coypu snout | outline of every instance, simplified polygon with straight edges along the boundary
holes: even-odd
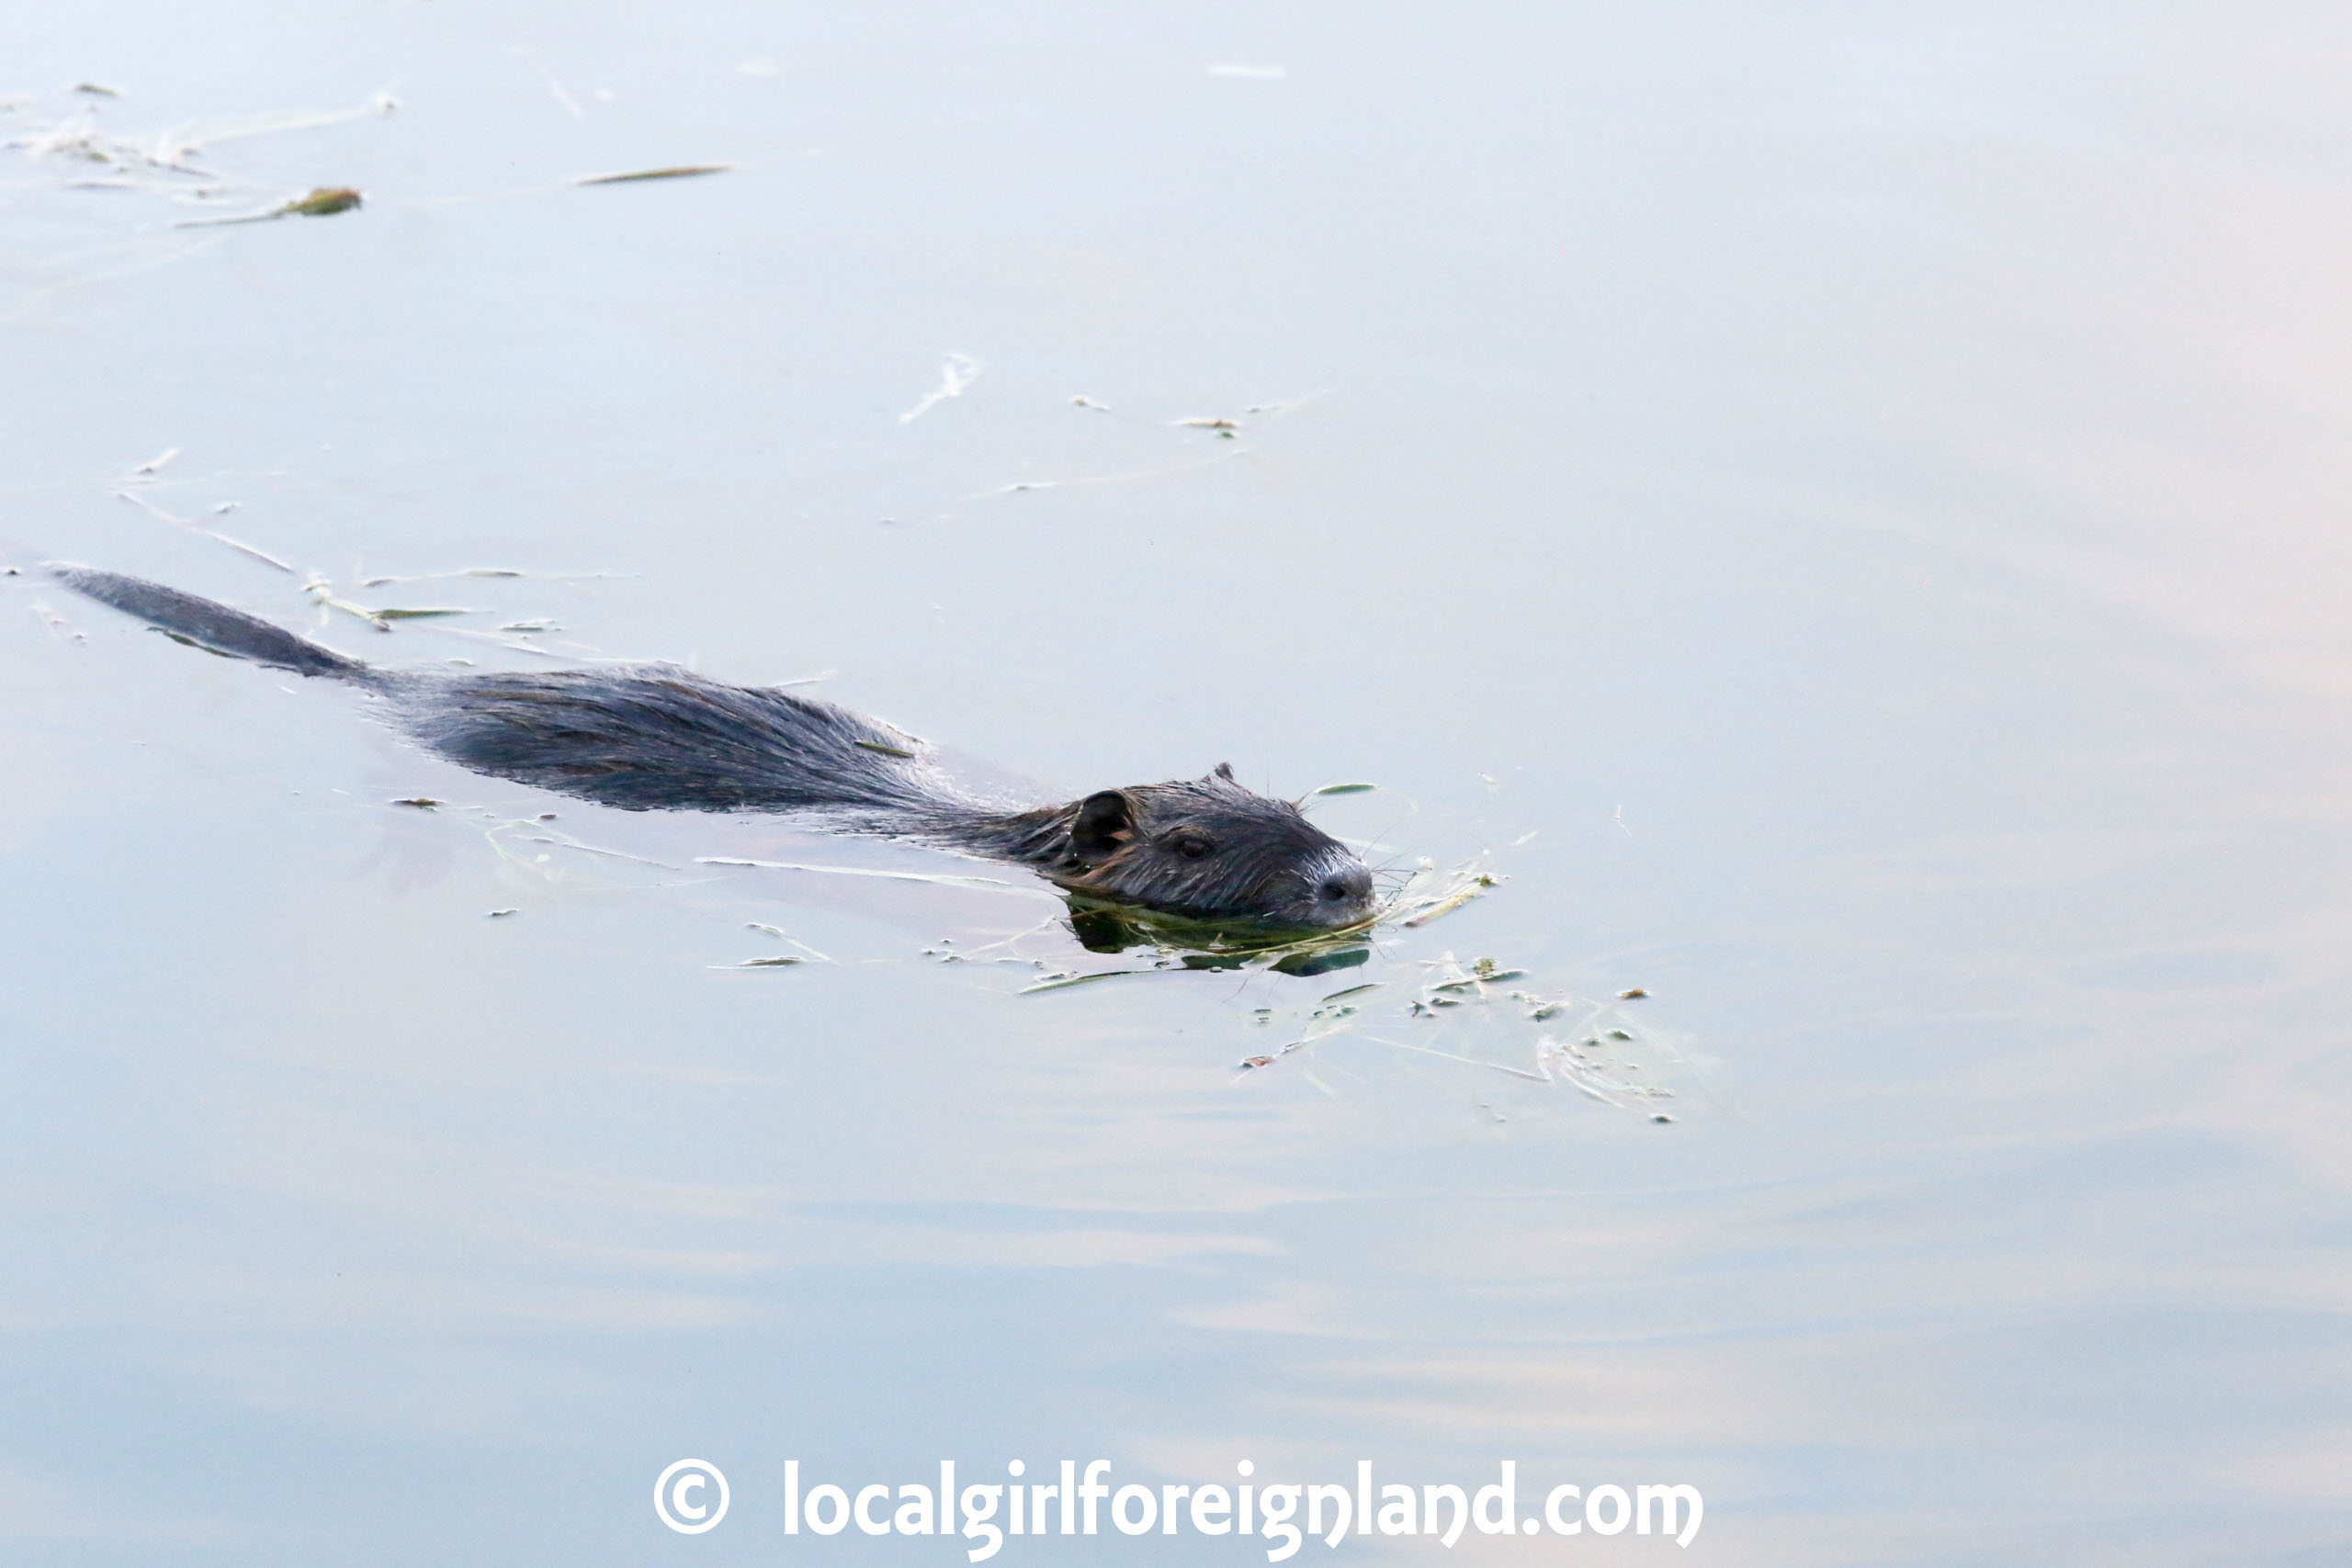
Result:
[[[1371,871],[1351,854],[1347,865],[1328,870],[1317,891],[1317,900],[1336,910],[1369,909],[1373,888]]]

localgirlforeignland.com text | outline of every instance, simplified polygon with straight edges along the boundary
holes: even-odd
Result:
[[[802,1492],[799,1461],[786,1461],[785,1533],[837,1534],[851,1527],[868,1535],[960,1534],[971,1541],[968,1559],[976,1563],[995,1556],[1008,1537],[1104,1533],[1103,1523],[1120,1534],[1258,1535],[1268,1540],[1267,1560],[1283,1562],[1312,1535],[1337,1549],[1349,1535],[1426,1536],[1452,1548],[1468,1528],[1487,1535],[1660,1534],[1687,1548],[1700,1529],[1704,1500],[1692,1484],[1553,1485],[1521,1515],[1515,1461],[1500,1461],[1498,1481],[1469,1492],[1458,1484],[1375,1483],[1372,1461],[1358,1461],[1352,1483],[1254,1483],[1252,1461],[1238,1461],[1235,1484],[1110,1484],[1110,1461],[1063,1461],[1055,1478],[1028,1481],[1023,1460],[1006,1465],[1007,1481],[957,1485],[955,1461],[941,1461],[938,1483],[869,1484],[855,1490],[823,1483]]]

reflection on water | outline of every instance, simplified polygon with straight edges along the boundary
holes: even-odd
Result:
[[[657,656],[743,682],[795,681],[1073,791],[1233,765],[1253,789],[1313,799],[1316,821],[1394,872],[1476,865],[1481,897],[1318,953],[1218,955],[1091,920],[1019,872],[741,818],[631,816],[470,776],[401,746],[352,694],[195,654],[22,578],[4,581],[0,1111],[1,1540],[30,1562],[625,1562],[684,1548],[647,1515],[650,1478],[689,1453],[726,1469],[734,1511],[692,1549],[745,1562],[885,1547],[778,1534],[784,1461],[852,1477],[1109,1456],[1122,1478],[1349,1473],[1690,1481],[1708,1498],[1693,1562],[2324,1563],[2352,1551],[2344,1336],[2346,536],[2344,29],[2332,17],[1648,8],[1614,17],[938,9],[912,18],[684,5],[651,16],[417,7],[19,17],[0,95],[6,546],[185,586],[384,661],[536,667]],[[1454,1552],[1502,1563],[1560,1549],[1470,1535]],[[198,228],[348,187],[362,204]],[[1138,1560],[1201,1561],[1195,1540],[1120,1540]]]

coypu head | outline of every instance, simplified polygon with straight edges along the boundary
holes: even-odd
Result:
[[[1375,908],[1372,873],[1353,852],[1307,821],[1296,804],[1258,795],[1236,782],[1227,764],[1202,779],[1097,792],[1069,808],[1067,856],[1038,870],[1071,892],[1148,908],[1190,920],[1301,931],[1330,931],[1359,924]]]

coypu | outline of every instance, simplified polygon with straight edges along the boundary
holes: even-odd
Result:
[[[730,685],[666,663],[531,673],[385,670],[345,656],[232,608],[138,578],[55,562],[45,570],[63,584],[194,645],[287,671],[345,682],[383,701],[393,727],[433,751],[472,771],[627,809],[799,813],[830,830],[898,838],[1023,865],[1073,895],[1207,924],[1326,932],[1363,923],[1374,910],[1372,874],[1355,854],[1308,822],[1295,804],[1249,791],[1224,763],[1204,778],[1103,790],[1065,804],[1013,811],[963,793],[933,764],[925,743],[881,722],[784,690]]]

